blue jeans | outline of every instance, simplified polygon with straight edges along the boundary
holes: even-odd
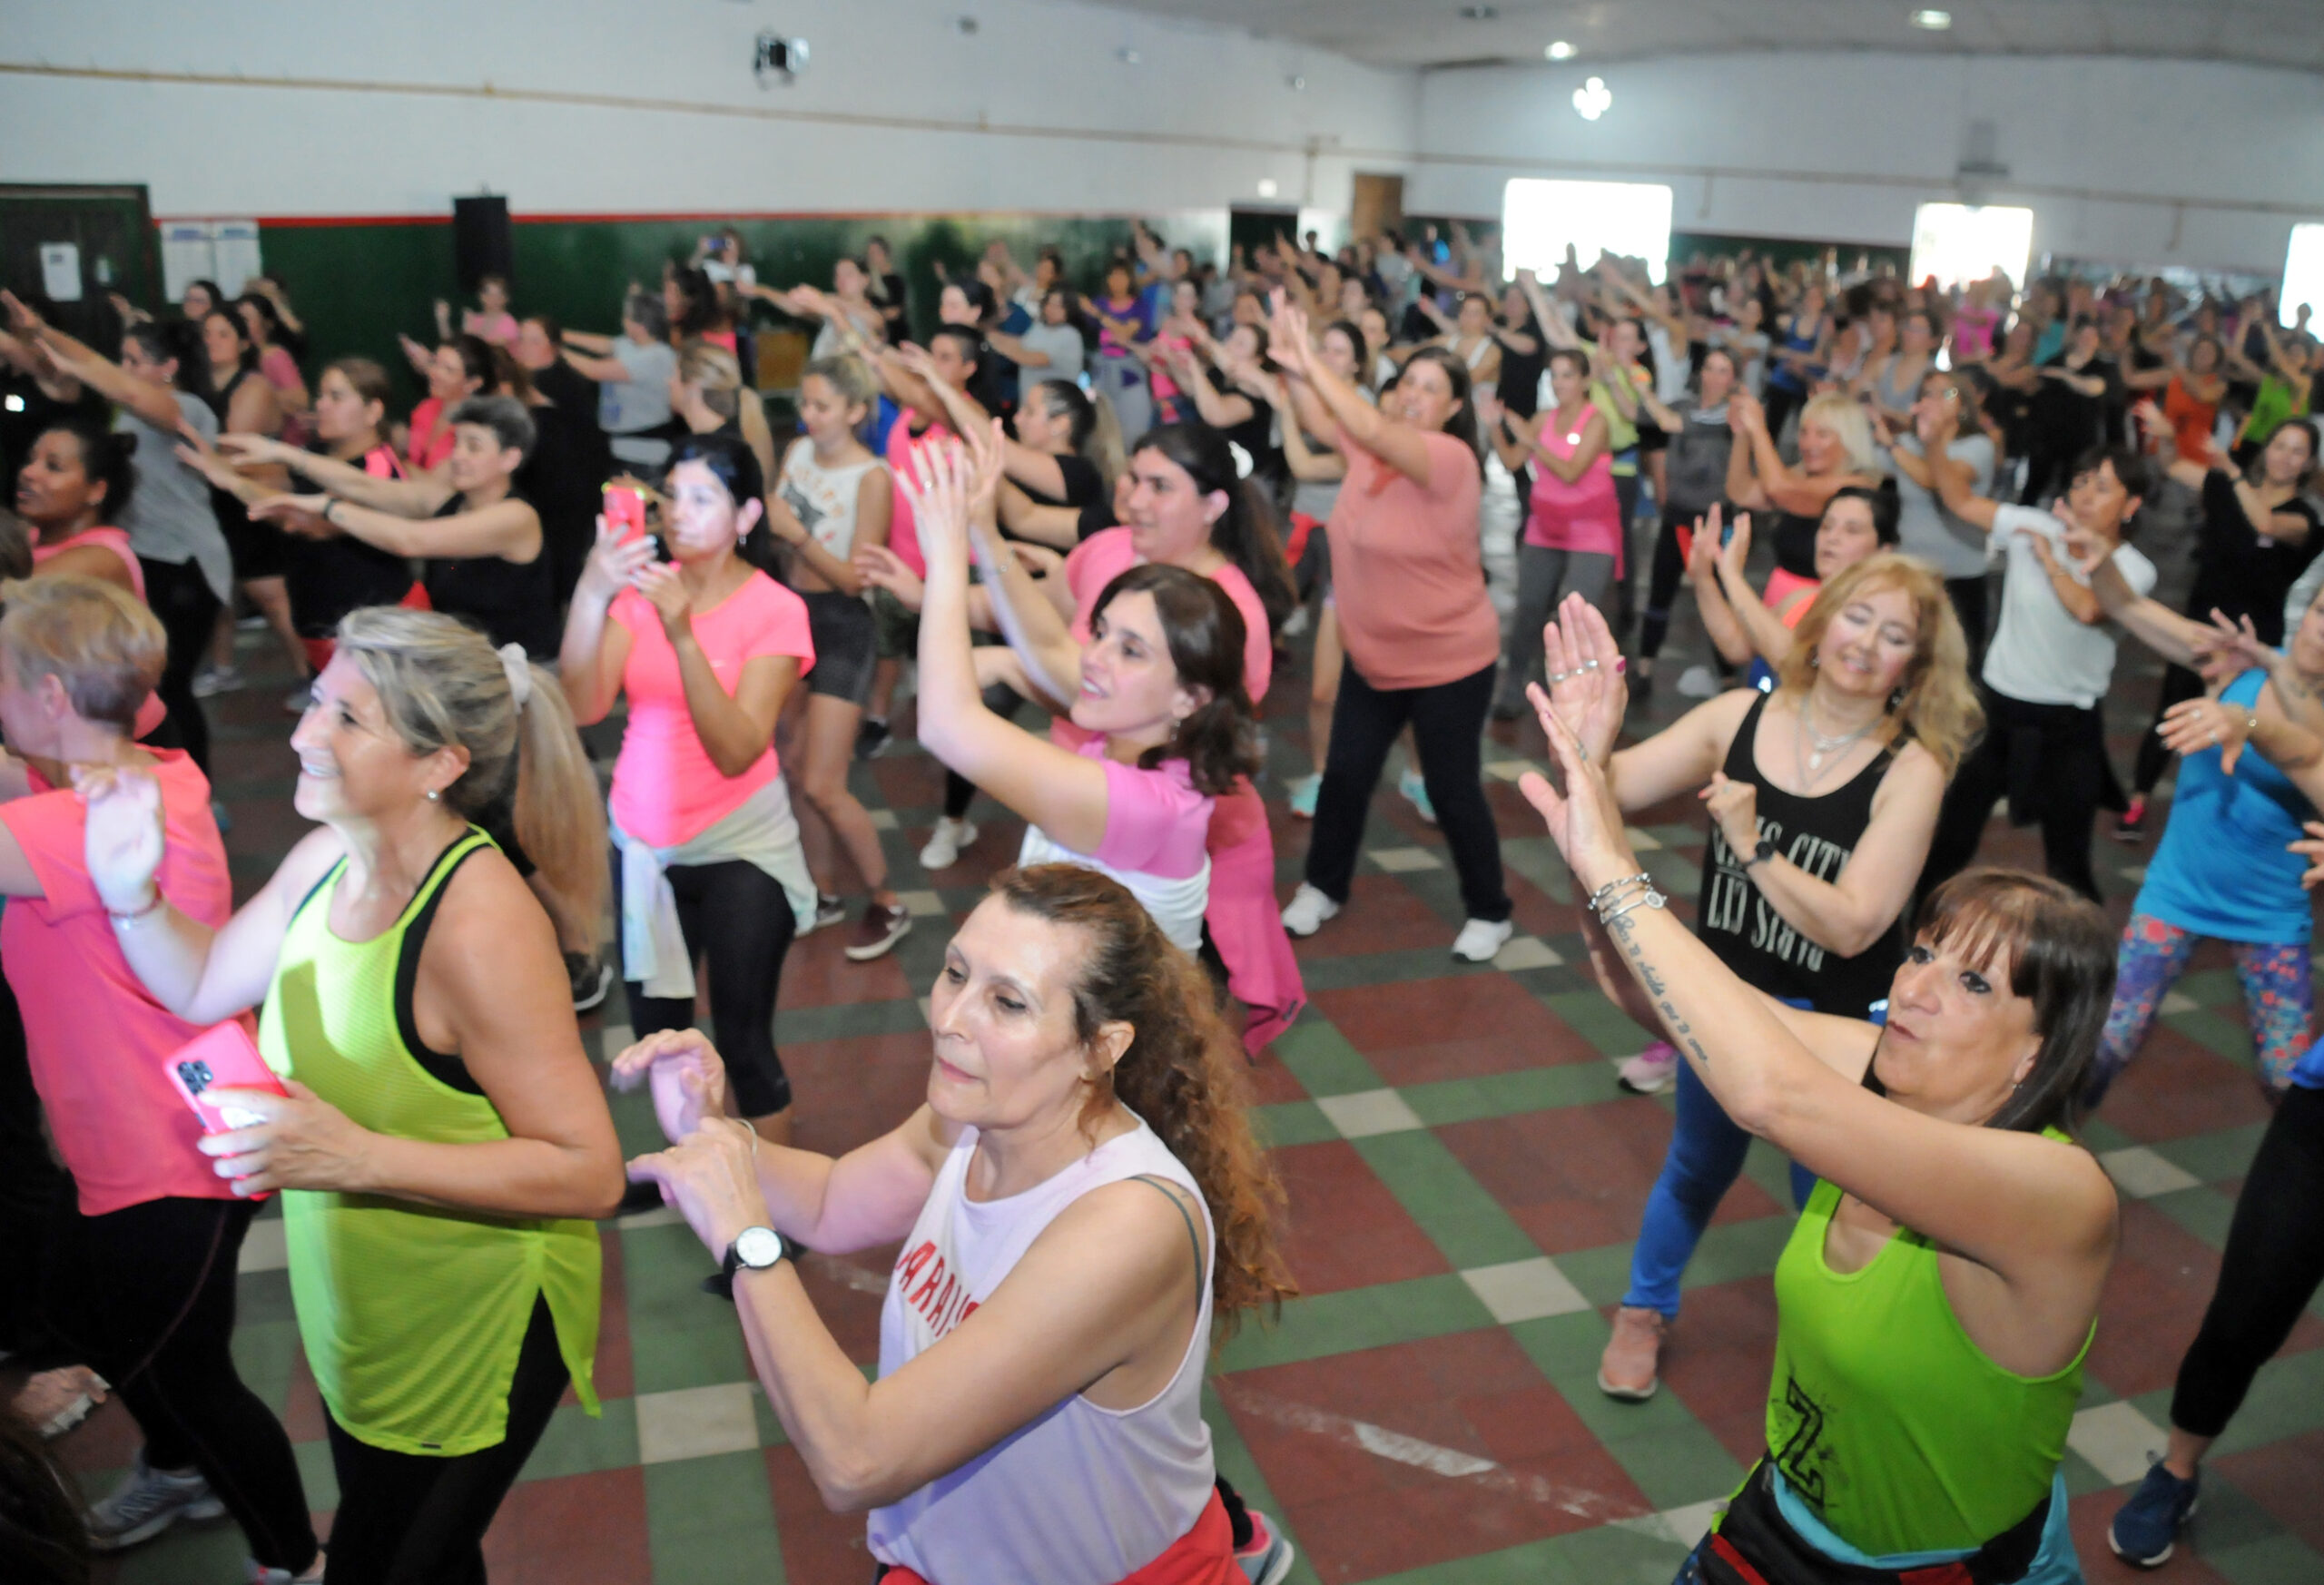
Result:
[[[1669,1318],[1678,1314],[1680,1280],[1709,1219],[1742,1169],[1752,1137],[1732,1121],[1683,1058],[1676,1074],[1677,1119],[1663,1167],[1647,1203],[1641,1231],[1634,1248],[1630,1287],[1621,1303],[1627,1306],[1655,1309]],[[1814,1175],[1794,1162],[1789,1168],[1795,1204],[1803,1206],[1816,1181]]]

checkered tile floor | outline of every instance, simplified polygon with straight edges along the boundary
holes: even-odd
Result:
[[[1621,1095],[1610,1066],[1644,1039],[1589,985],[1568,876],[1511,783],[1543,749],[1531,725],[1497,733],[1488,755],[1520,931],[1494,966],[1460,965],[1446,952],[1461,911],[1441,841],[1389,787],[1377,803],[1350,908],[1300,950],[1315,1005],[1256,1067],[1262,1124],[1290,1195],[1289,1258],[1305,1292],[1273,1328],[1248,1327],[1217,1357],[1208,1404],[1222,1470],[1297,1541],[1296,1581],[1664,1583],[1758,1449],[1775,1320],[1769,1275],[1790,1223],[1780,1157],[1759,1146],[1693,1263],[1661,1393],[1642,1406],[1603,1398],[1592,1377],[1671,1120],[1667,1101]],[[487,1542],[500,1583],[859,1581],[869,1572],[861,1521],[825,1514],[751,1376],[731,1313],[696,1289],[708,1261],[688,1231],[661,1212],[607,1226],[601,1421],[562,1409]],[[2102,1528],[2161,1440],[2173,1373],[2210,1292],[2234,1195],[2265,1118],[2225,955],[2206,951],[2087,1137],[2123,1191],[2123,1236],[2065,1465],[2083,1561],[2093,1581],[2130,1578],[2105,1550]],[[848,964],[835,932],[793,950],[777,1031],[798,1091],[801,1142],[838,1151],[894,1123],[920,1096],[927,1058],[920,1009],[947,930],[1016,850],[1018,826],[980,805],[983,836],[952,871],[924,877],[914,861],[940,800],[938,768],[906,748],[858,770],[920,923],[889,960]],[[2262,1378],[2215,1459],[2189,1546],[2161,1578],[2255,1585],[2324,1580],[2324,1325],[2308,1318]],[[246,1249],[239,1357],[299,1441],[312,1505],[326,1515],[336,1500],[314,1390],[294,1334],[277,1224],[267,1222]],[[296,835],[277,688],[256,687],[221,704],[218,772],[241,880],[254,886]],[[887,1252],[805,1263],[817,1305],[853,1358],[872,1365]],[[240,1537],[220,1526],[176,1532],[100,1572],[102,1580],[194,1585],[239,1580]],[[1280,780],[1305,772],[1303,665],[1283,675],[1271,698],[1277,844],[1286,894],[1306,839],[1279,806]],[[1640,819],[1646,861],[1676,899],[1695,896],[1702,820],[1684,799]],[[64,1444],[73,1469],[97,1492],[130,1461],[135,1429],[111,1407]],[[2119,764],[2148,709],[2155,667],[2133,654],[2117,692]],[[2100,840],[2115,917],[2124,914],[2147,849]],[[2031,836],[1994,824],[1987,856],[2038,864]],[[615,1109],[630,1147],[655,1142],[645,1108],[625,1098]],[[588,1034],[608,1052],[624,1039],[617,996]],[[1676,642],[1648,721],[1675,715]]]

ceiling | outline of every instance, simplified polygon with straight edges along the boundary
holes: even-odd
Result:
[[[1561,38],[1576,45],[1575,64],[1655,55],[1806,48],[1876,49],[1940,54],[2069,54],[2227,60],[2324,72],[2324,0],[1936,0],[1954,18],[1949,32],[1927,32],[1911,25],[1912,0],[1494,0],[1491,5],[1465,5],[1463,0],[1105,0],[1108,5],[1160,15],[1195,18],[1314,46],[1382,66],[1423,67],[1500,62],[1541,63],[1545,45]],[[1492,13],[1480,19],[1463,16],[1464,9]]]

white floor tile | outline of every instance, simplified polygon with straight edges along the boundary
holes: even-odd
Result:
[[[1424,1125],[1397,1091],[1389,1088],[1321,1098],[1315,1103],[1344,1137],[1352,1139],[1420,1128]]]
[[[2152,1456],[2164,1452],[2167,1436],[2127,1400],[2078,1411],[2068,1432],[2068,1445],[2111,1482],[2121,1486],[2142,1479]]]
[[[1559,967],[1566,961],[1561,955],[1537,938],[1531,936],[1516,936],[1505,944],[1493,960],[1495,967],[1504,970],[1523,970]]]
[[[647,1465],[754,1449],[760,1445],[753,1401],[754,1387],[745,1382],[636,1395],[635,1401],[640,1462]]]
[[[2142,1199],[2200,1186],[2199,1179],[2150,1148],[2140,1145],[2103,1153],[2098,1158],[2122,1193]]]
[[[1437,869],[1443,867],[1443,861],[1432,851],[1419,847],[1399,847],[1373,850],[1369,856],[1383,870],[1392,873],[1398,873]]]
[[[1483,774],[1492,779],[1514,783],[1528,771],[1535,768],[1531,763],[1521,759],[1489,762],[1482,765]]]
[[[899,822],[891,810],[883,807],[866,810],[872,828],[881,831],[893,831],[899,829]]]
[[[901,906],[915,918],[945,916],[949,911],[939,894],[933,891],[903,891],[897,894]]]
[[[1588,1301],[1549,1257],[1537,1257],[1491,1266],[1463,1270],[1459,1274],[1497,1321],[1504,1324],[1578,1312],[1590,1307]]]

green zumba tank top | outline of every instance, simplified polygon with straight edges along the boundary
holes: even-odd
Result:
[[[2066,1368],[2030,1379],[2003,1369],[1985,1356],[1964,1331],[1943,1287],[1936,1247],[1921,1235],[1901,1228],[1861,1271],[1837,1273],[1825,1261],[1826,1234],[1841,1196],[1837,1185],[1819,1181],[1780,1256],[1774,1279],[1780,1321],[1767,1412],[1769,1456],[1793,1489],[1839,1538],[1872,1556],[1978,1547],[2024,1519],[2050,1491],[2077,1403],[2090,1338]]]
[[[586,1412],[598,1413],[591,1373],[599,1320],[601,1252],[596,1227],[589,1220],[503,1218],[378,1196],[296,1189],[282,1194],[291,1287],[302,1342],[322,1399],[339,1425],[365,1443],[401,1453],[453,1457],[497,1445],[505,1439],[507,1395],[535,1301],[545,1296],[571,1381]],[[364,1128],[397,1137],[454,1144],[508,1138],[503,1120],[456,1059],[422,1052],[410,1006],[423,940],[444,888],[458,866],[490,840],[475,828],[443,853],[399,920],[370,941],[347,942],[331,933],[327,917],[344,860],[301,902],[290,923],[261,1018],[261,1050],[276,1073],[300,1080]]]

